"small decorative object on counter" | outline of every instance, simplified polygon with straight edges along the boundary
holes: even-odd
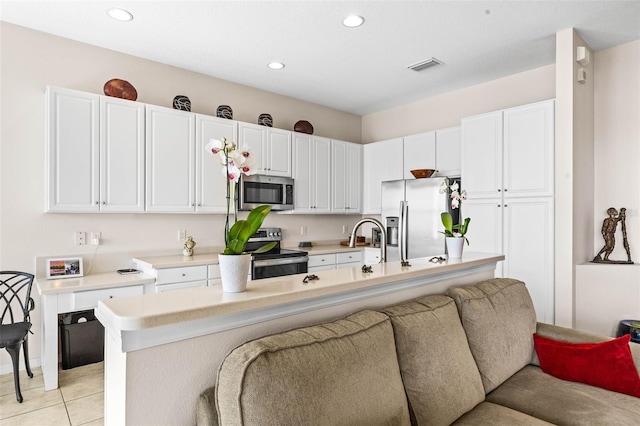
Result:
[[[186,96],[182,95],[178,95],[174,97],[173,102],[173,108],[178,110],[187,111],[191,112],[191,104],[190,99]]]
[[[111,79],[104,84],[103,90],[106,96],[114,97],[134,101],[137,99],[137,92],[133,85],[126,80],[118,79]]]
[[[305,276],[305,278],[303,279],[303,283],[306,284],[310,281],[308,280],[319,280],[319,278],[318,276],[314,274],[312,274]]]
[[[447,260],[447,259],[441,256],[435,256],[429,259],[429,261],[433,263],[441,263]]]
[[[226,105],[219,105],[216,112],[217,117],[222,118],[229,119],[233,119],[233,112],[230,106]]]
[[[258,124],[261,125],[269,127],[273,127],[273,120],[271,115],[266,113],[264,113],[259,115],[258,120]]]
[[[408,262],[410,261],[405,260],[401,260],[401,267],[409,267],[412,265]]]
[[[603,224],[601,229],[601,233],[605,241],[605,244],[592,261],[594,263],[627,264],[631,264],[635,263],[631,259],[630,247],[627,239],[626,222],[626,208],[621,208],[619,213],[615,208],[611,207],[607,211],[609,217],[604,219]],[[621,222],[622,233],[623,237],[623,243],[627,256],[627,260],[610,260],[609,257],[613,251],[615,246],[615,235],[618,222]],[[604,259],[602,256],[604,253]]]
[[[311,134],[313,134],[314,130],[313,126],[308,121],[304,120],[299,120],[301,121],[296,122],[294,126],[294,131],[302,133]]]
[[[187,237],[187,238],[184,243],[183,254],[185,256],[193,256],[194,252],[193,248],[196,246],[196,242],[193,240],[191,236]]]
[[[365,264],[364,263],[361,269],[363,273],[372,273],[372,266],[369,266]]]

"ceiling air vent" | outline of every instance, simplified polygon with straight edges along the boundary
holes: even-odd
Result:
[[[407,66],[407,68],[417,72],[423,71],[423,70],[437,66],[441,65],[444,63],[432,57],[426,60]]]

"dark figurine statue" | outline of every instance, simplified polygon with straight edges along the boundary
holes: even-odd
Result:
[[[626,224],[626,208],[621,208],[620,213],[614,208],[612,207],[607,210],[608,218],[604,219],[601,231],[601,233],[606,243],[594,258],[591,262],[598,263],[631,264],[632,264],[630,249],[627,237]],[[621,222],[621,225],[623,237],[623,243],[627,256],[627,261],[610,260],[609,257],[613,251],[615,246],[615,235],[618,222]]]

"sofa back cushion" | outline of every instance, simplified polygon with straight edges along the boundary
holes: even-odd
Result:
[[[441,425],[448,425],[483,401],[485,396],[479,372],[473,358],[453,300],[445,295],[433,295],[387,308],[383,310],[391,319],[395,336],[401,373],[411,408],[418,424]]]
[[[463,327],[466,333],[470,348],[479,370],[486,394],[490,392],[518,371],[531,362],[533,351],[533,335],[536,329],[536,314],[531,298],[524,283],[515,279],[495,278],[468,286],[448,289],[447,294],[455,300]]]
[[[297,329],[248,342],[233,350],[226,358],[220,367],[216,389],[216,399],[219,415],[219,425],[261,425],[304,424],[335,425],[340,424],[401,425],[410,423],[408,407],[398,365],[392,327],[389,318],[380,312],[361,311],[346,318],[321,325]]]

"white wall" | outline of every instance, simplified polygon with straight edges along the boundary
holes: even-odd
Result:
[[[595,184],[594,210],[595,220],[593,231],[593,257],[605,244],[600,232],[603,219],[607,217],[606,210],[610,207],[627,207],[627,228],[632,258],[636,263],[640,261],[640,169],[637,164],[640,159],[640,40],[597,52],[594,59],[595,103],[595,166],[594,170]],[[616,247],[610,259],[627,260],[619,229],[616,240]]]
[[[233,108],[235,119],[255,123],[260,113],[268,112],[273,116],[275,127],[292,129],[295,122],[301,119],[309,120],[314,126],[316,134],[360,143],[361,120],[358,116],[224,81],[188,71],[35,31],[0,21],[0,89],[1,93],[0,172],[0,270],[11,269],[35,272],[35,256],[92,255],[94,246],[74,246],[73,231],[101,231],[105,240],[95,253],[92,273],[105,268],[110,269],[131,259],[127,253],[136,254],[171,250],[180,253],[183,245],[177,239],[178,230],[183,229],[197,241],[196,252],[206,246],[223,245],[223,215],[203,214],[44,214],[44,91],[47,84],[100,94],[105,82],[112,78],[122,78],[131,82],[137,89],[138,101],[170,107],[174,96],[178,94],[187,95],[192,102],[192,111],[213,115],[218,105],[227,104]],[[342,225],[353,226],[360,216],[288,216],[270,214],[264,225],[285,227],[285,239],[294,243],[302,239],[309,240],[343,239]],[[31,359],[40,358],[39,308],[33,314],[34,334],[30,339]],[[2,351],[0,366],[10,365],[9,357]],[[308,233],[304,238],[299,235],[300,225],[307,225]],[[34,290],[35,305],[39,307],[39,298]]]
[[[462,89],[418,101],[387,110],[362,116],[362,143],[367,143],[460,125],[460,118],[526,104],[555,97],[555,64],[542,67]]]

